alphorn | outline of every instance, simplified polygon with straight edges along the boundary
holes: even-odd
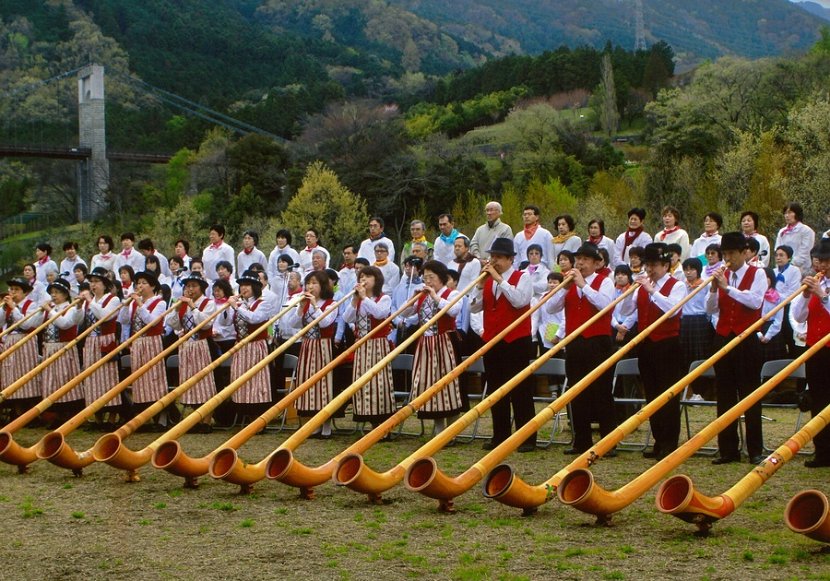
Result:
[[[127,482],[139,481],[137,470],[152,460],[154,455],[159,448],[170,442],[175,442],[178,450],[182,449],[176,440],[214,411],[216,407],[240,388],[269,363],[290,347],[295,339],[305,332],[305,328],[247,371],[169,430],[141,450],[135,451],[128,448],[123,441],[132,431],[151,417],[155,413],[168,405],[255,338],[257,334],[252,334],[238,342],[208,366],[187,380],[117,431],[103,436],[97,441],[93,448],[93,455],[97,461],[106,463],[114,467],[128,471]],[[298,305],[304,298],[299,296],[278,313],[267,325],[271,325]],[[196,475],[186,474],[176,474],[186,477],[185,487],[196,488]],[[326,316],[339,305],[339,301],[328,308],[316,321]],[[340,300],[345,300],[349,295]]]
[[[331,478],[337,486],[344,486],[367,495],[372,502],[380,502],[382,493],[390,489],[402,480],[409,465],[423,455],[431,455],[443,447],[456,435],[454,431],[449,437],[438,434],[426,446],[419,449],[420,455],[415,454],[411,455],[386,472],[378,473],[366,465],[363,455],[377,440],[370,432],[336,457],[337,464]],[[400,409],[376,429],[383,433],[388,432],[390,427],[402,422],[465,371],[476,361],[547,302],[557,292],[573,279],[569,274],[562,282],[542,296],[537,303],[453,369],[451,373],[436,382],[416,398]]]
[[[54,316],[33,330],[24,338],[10,346],[2,355],[12,352],[27,341],[36,336],[40,332],[66,313],[72,308],[76,306],[80,299],[76,299],[65,308]],[[0,402],[4,401],[11,395],[38,374],[33,372],[38,368],[36,367],[8,386],[0,392]],[[46,367],[42,366],[38,372]],[[20,379],[26,379],[21,382]]]
[[[0,461],[16,465],[19,473],[26,473],[28,465],[37,460],[36,451],[37,444],[27,448],[21,447],[13,438],[13,434],[27,425],[52,405],[76,387],[110,358],[108,354],[60,388],[39,402],[0,430]],[[17,389],[46,367],[75,346],[104,323],[115,317],[119,310],[128,304],[132,299],[122,303],[108,316],[102,318],[79,334],[75,339],[69,342],[54,354],[42,362],[23,377],[14,382],[8,389]],[[112,354],[119,352],[115,350]]]
[[[714,354],[656,398],[644,406],[591,448],[579,456],[568,465],[542,484],[535,486],[529,485],[518,476],[508,464],[500,465],[490,472],[484,484],[484,495],[507,505],[523,509],[526,514],[532,513],[540,506],[555,497],[556,490],[565,475],[578,468],[589,468],[598,458],[603,456],[644,423],[665,404],[681,394],[686,387],[701,376],[717,362],[747,337],[753,334],[778,312],[793,300],[801,291],[801,289],[776,306],[768,313],[730,341]],[[690,296],[707,285],[700,285]]]
[[[355,343],[301,384],[294,388],[274,405],[252,421],[228,440],[201,458],[192,458],[184,452],[179,442],[175,440],[167,440],[151,452],[154,467],[166,470],[171,473],[185,478],[187,487],[196,487],[196,479],[207,474],[214,455],[223,448],[237,449],[259,432],[286,410],[304,393],[328,373],[343,362],[358,348],[381,331],[390,322],[419,298],[417,294],[405,302],[402,306]],[[259,369],[280,354],[275,352],[251,369]],[[109,452],[101,448],[101,457]],[[263,474],[259,479],[264,478],[264,463],[262,468]],[[286,344],[291,345],[290,341]]]
[[[749,497],[790,460],[830,422],[830,406],[827,406],[766,458],[762,463],[722,494],[716,497],[709,497],[696,490],[690,477],[683,475],[675,475],[661,484],[656,495],[656,506],[661,512],[675,516],[682,520],[696,525],[701,533],[707,533],[715,522],[729,516]],[[791,364],[785,368],[789,374],[798,366]]]
[[[65,437],[68,432],[62,429],[64,426],[44,436],[37,451],[38,457],[61,467],[71,469],[74,473],[96,461],[91,448],[81,454],[74,451],[66,441]],[[116,395],[127,388],[134,380],[164,358],[164,354],[173,350],[169,348],[161,354],[157,355],[138,370],[112,388],[75,417],[69,423],[75,420],[80,424],[90,415],[102,407]],[[208,318],[197,325],[189,332],[191,335],[203,327],[231,305],[227,302]],[[176,426],[186,425],[183,434],[198,422],[190,422],[186,418]],[[220,357],[205,368],[202,372],[211,370],[225,360]],[[285,312],[281,312],[263,325],[265,327],[272,324]],[[255,338],[257,334],[251,334],[240,342],[245,344]],[[69,431],[75,428],[69,425]],[[202,418],[196,415],[197,421]],[[169,398],[169,393],[163,398]],[[79,417],[85,413],[85,418]],[[183,342],[180,337],[178,343]],[[177,304],[172,308],[178,308]]]
[[[750,394],[701,430],[677,449],[633,480],[617,490],[610,492],[603,489],[594,480],[593,475],[589,470],[581,468],[572,471],[563,478],[557,490],[557,494],[560,501],[579,510],[596,516],[598,524],[609,522],[612,514],[628,506],[659,482],[664,476],[681,464],[725,428],[739,419],[742,414],[756,404],[790,374],[791,370],[805,361],[830,340],[829,334],[799,356],[788,366],[765,382]]]
[[[449,477],[439,469],[435,460],[420,450],[413,455],[413,461],[406,470],[405,485],[409,490],[423,494],[439,501],[439,511],[454,512],[453,499],[467,491],[484,477],[495,465],[506,457],[592,383],[601,374],[592,372],[589,380],[568,389],[551,404],[462,474],[454,478]],[[623,293],[558,343],[535,360],[522,371],[485,398],[440,434],[434,440],[448,438],[461,432],[517,385],[523,381],[588,328],[607,314],[619,303],[639,288],[639,284],[635,283]],[[430,441],[424,448],[432,448]]]
[[[41,310],[44,311],[48,310],[46,307],[48,303],[36,308],[30,313],[19,320],[13,323],[4,329],[0,331],[0,340],[4,337],[38,314]]]
[[[32,329],[26,332],[26,336],[11,345],[0,353],[0,363],[32,339],[37,337],[39,333],[67,312],[78,303],[82,299],[74,299],[64,310]],[[3,401],[4,397],[1,396],[7,391],[3,390],[0,394],[0,401]],[[47,311],[45,304],[41,309]]]
[[[293,451],[340,408],[345,404],[381,370],[440,319],[454,304],[460,300],[489,275],[483,272],[429,320],[333,399],[304,425],[280,445],[276,450],[256,464],[247,465],[239,461],[235,450],[226,448],[217,452],[211,463],[210,475],[242,486],[242,491],[248,491],[253,483],[265,477],[299,488],[301,497],[308,499],[313,498],[313,487],[324,483],[330,479],[336,463],[334,458],[316,468],[307,467],[294,457]],[[385,436],[376,429],[371,432],[379,439]]]
[[[792,531],[806,536],[814,540],[825,543],[830,543],[830,504],[826,495],[819,490],[811,489],[799,492],[789,501],[786,507],[784,517],[785,522]]]

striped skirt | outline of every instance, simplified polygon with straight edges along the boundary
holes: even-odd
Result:
[[[297,386],[303,383],[332,360],[332,343],[330,339],[303,339],[301,345],[295,381]],[[323,378],[300,395],[296,402],[296,407],[298,414],[305,417],[314,415],[318,412],[333,399],[333,373],[328,373]]]
[[[355,421],[370,421],[384,419],[390,416],[396,410],[393,391],[393,380],[391,367],[387,365],[380,372],[376,373],[366,385],[353,396],[352,401]],[[352,380],[355,381],[365,373],[390,352],[390,344],[386,338],[370,339],[355,352]]]
[[[43,398],[47,397],[80,374],[80,367],[76,347],[73,346],[51,364],[45,368],[41,374]],[[84,397],[82,390],[75,387],[54,403],[61,403],[80,400]],[[64,342],[44,343],[44,360],[57,352],[67,344]]]
[[[32,338],[10,355],[3,360],[0,369],[0,385],[4,389],[12,384],[34,368],[38,364],[37,338]],[[16,399],[37,398],[41,397],[41,381],[40,376],[36,376],[14,392],[8,399]],[[4,350],[9,348],[27,336],[24,333],[8,333],[2,340]]]
[[[232,402],[243,404],[252,404],[267,403],[271,401],[270,371],[267,364],[251,378],[245,382],[243,386],[235,391],[232,396]],[[267,340],[253,340],[244,346],[232,356],[231,373],[232,382],[248,371],[268,356]]]
[[[84,380],[83,385],[85,402],[88,406],[103,395],[107,391],[119,383],[117,356],[112,359],[99,368],[90,376]],[[102,358],[101,346],[110,344],[115,341],[115,334],[109,334],[100,336],[87,336],[83,351],[83,361],[84,369],[87,369]],[[120,405],[122,402],[120,393],[105,403],[105,407]]]
[[[132,394],[134,403],[143,403],[154,402],[164,396],[167,392],[167,381],[165,363],[163,358],[135,380],[132,386]],[[133,342],[130,350],[132,373],[163,351],[162,336],[143,336]]]
[[[456,364],[456,359],[449,333],[442,333],[437,335],[422,336],[418,343],[414,358],[412,398],[417,397],[442,378],[449,374]],[[450,417],[458,414],[463,408],[463,402],[457,377],[419,409],[418,418],[437,418]]]
[[[183,383],[211,364],[211,359],[209,345],[206,338],[194,341],[188,340],[179,348],[179,385]],[[190,388],[180,397],[180,402],[186,406],[201,405],[217,393],[213,373],[209,373]]]

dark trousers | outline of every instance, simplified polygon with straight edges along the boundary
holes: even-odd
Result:
[[[811,416],[814,417],[824,410],[830,403],[830,376],[827,371],[830,367],[830,347],[825,347],[806,361],[805,368],[807,381],[811,398]],[[830,462],[830,428],[826,427],[813,438],[816,451],[816,459]]]
[[[571,404],[573,430],[574,434],[574,449],[580,452],[588,451],[593,444],[591,429],[592,418],[597,417],[602,437],[608,434],[615,428],[614,413],[614,403],[612,391],[613,377],[613,370],[609,369],[593,382],[576,397]],[[598,336],[589,338],[578,337],[568,345],[566,353],[566,369],[569,385],[573,386],[601,364],[614,353],[611,336]]]
[[[639,345],[639,368],[646,399],[649,403],[656,399],[685,375],[685,370],[682,361],[679,337],[673,337],[654,342],[647,339]],[[654,449],[660,458],[677,449],[680,430],[680,399],[678,395],[665,403],[650,419],[651,430],[654,438]]]
[[[760,385],[760,375],[762,364],[762,356],[761,343],[754,332],[740,343],[715,364],[717,400],[717,412],[720,416],[746,397]],[[750,457],[762,455],[764,451],[761,420],[762,411],[760,401],[744,413],[746,428],[747,451]],[[718,447],[721,457],[740,458],[740,452],[737,420],[725,428],[718,436]],[[734,338],[734,333],[726,337],[715,335],[713,348],[717,351]]]
[[[492,393],[528,366],[532,347],[532,337],[527,336],[508,343],[503,340],[492,347],[484,356],[485,375],[488,393]],[[533,391],[535,384],[531,375],[518,385],[492,407],[493,427],[493,441],[496,445],[507,439],[511,433],[510,409],[512,404],[516,427],[521,427],[536,415],[533,400]],[[535,432],[524,441],[535,444],[536,440]]]

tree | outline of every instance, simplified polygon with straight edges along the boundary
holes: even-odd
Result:
[[[614,82],[614,74],[610,54],[607,53],[603,55],[601,63],[601,96],[600,119],[603,130],[609,138],[615,134],[619,125],[619,112],[617,107],[616,88]]]
[[[308,166],[301,186],[289,202],[280,219],[285,227],[298,234],[311,227],[318,229],[323,237],[323,244],[333,252],[344,244],[358,241],[363,235],[369,219],[366,202],[362,197],[343,186],[335,173],[326,167],[323,162],[317,161]]]

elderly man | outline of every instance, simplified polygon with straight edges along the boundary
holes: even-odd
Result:
[[[540,209],[534,205],[526,205],[523,210],[522,215],[524,226],[523,230],[514,236],[514,245],[517,253],[514,259],[514,268],[519,269],[522,262],[528,261],[527,251],[530,246],[535,244],[540,246],[542,251],[542,260],[550,270],[555,264],[555,257],[553,253],[553,236],[550,231],[540,226]]]
[[[507,238],[513,241],[513,234],[510,226],[501,222],[500,217],[502,213],[502,207],[500,203],[494,201],[490,201],[485,205],[486,223],[478,227],[470,243],[470,250],[475,257],[482,259],[488,259],[490,255],[489,250],[496,238]]]
[[[393,261],[388,258],[390,253],[389,249],[385,243],[378,243],[374,249],[375,261],[371,264],[380,269],[384,277],[383,293],[391,295],[394,289],[400,280],[400,269]]]
[[[369,237],[361,242],[358,252],[358,257],[366,259],[371,264],[375,259],[375,248],[378,244],[382,243],[386,245],[388,252],[388,260],[394,263],[395,255],[394,243],[384,234],[384,220],[376,215],[369,220]]]
[[[458,289],[465,289],[480,273],[482,267],[480,262],[470,251],[470,241],[465,235],[460,235],[455,239],[454,246],[454,251],[455,259],[450,263],[449,268],[459,273]]]
[[[421,258],[427,259],[433,248],[432,243],[428,242],[425,236],[426,228],[425,223],[420,220],[413,220],[410,224],[410,228],[411,240],[405,244],[400,256],[400,262],[402,266],[404,261],[409,256],[413,254],[412,250],[414,245],[418,243],[423,244],[427,252],[427,256]]]
[[[433,247],[433,258],[452,268],[451,264],[455,257],[454,250],[454,243],[459,234],[458,230],[455,228],[453,218],[450,214],[440,214],[438,221],[438,226],[440,234],[435,240]]]

